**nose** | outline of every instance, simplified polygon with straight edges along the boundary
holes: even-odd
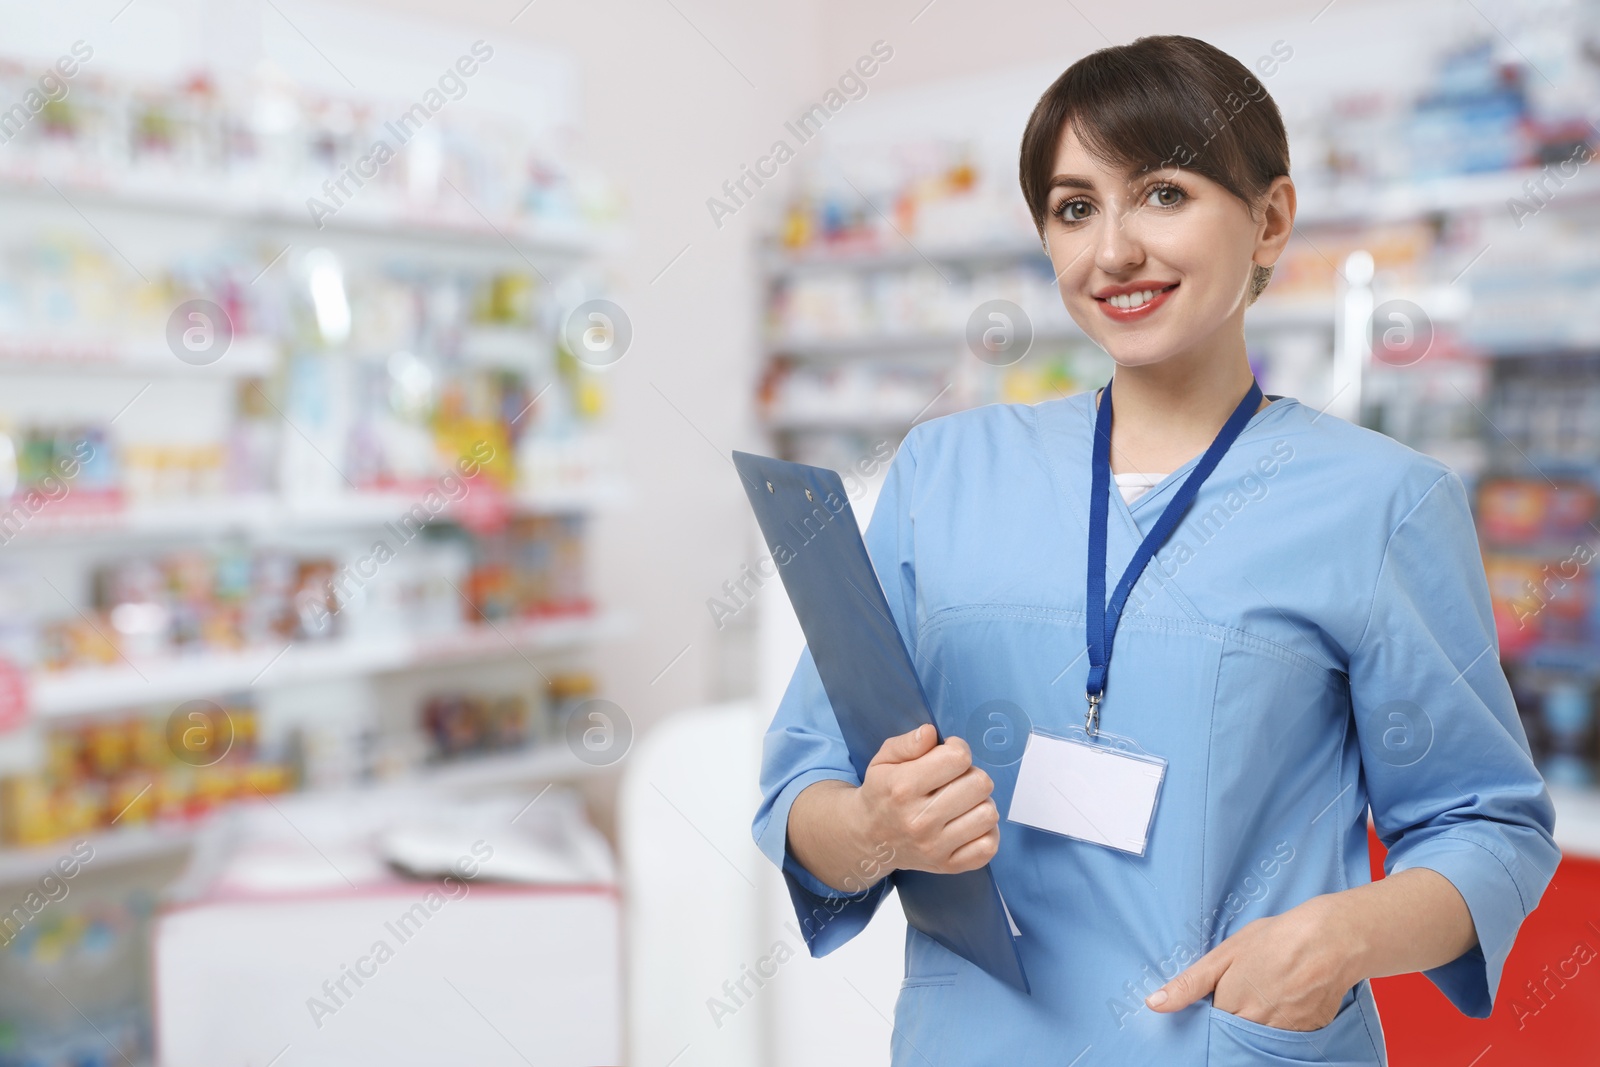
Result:
[[[1097,238],[1095,252],[1096,266],[1103,272],[1109,274],[1120,274],[1137,267],[1143,260],[1142,247],[1138,239],[1136,222],[1130,219],[1130,214],[1137,214],[1123,209],[1107,211],[1101,215],[1102,221]]]

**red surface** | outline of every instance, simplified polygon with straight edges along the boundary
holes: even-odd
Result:
[[[1416,974],[1374,980],[1373,986],[1393,1067],[1558,1067],[1600,1064],[1600,883],[1600,861],[1566,857],[1539,904],[1522,927],[1503,973],[1491,1017],[1479,1020],[1463,1016],[1426,977]],[[1382,875],[1383,846],[1369,832],[1374,879]]]

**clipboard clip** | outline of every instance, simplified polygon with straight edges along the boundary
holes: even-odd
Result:
[[[1098,733],[1099,706],[1102,694],[1087,692],[1088,707],[1086,712],[1084,729],[1088,736],[1095,737]]]

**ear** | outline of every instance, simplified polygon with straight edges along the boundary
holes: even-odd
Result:
[[[1280,257],[1292,233],[1297,204],[1295,187],[1287,174],[1273,179],[1264,197],[1265,208],[1262,220],[1258,225],[1258,234],[1252,262],[1262,266],[1273,266]]]

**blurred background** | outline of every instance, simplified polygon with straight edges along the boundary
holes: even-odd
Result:
[[[1563,869],[1516,947],[1491,1020],[1465,1021],[1419,976],[1377,982],[1394,1063],[1594,1063],[1600,793],[1596,793],[1600,508],[1600,2],[1474,2],[1094,5],[907,0],[748,5],[719,0],[434,0],[335,4],[287,0],[0,1],[0,764],[0,1065],[748,1064],[886,1063],[904,924],[891,902],[864,935],[824,960],[809,960],[780,878],[752,843],[760,740],[803,644],[728,457],[737,448],[839,469],[864,526],[892,451],[914,423],[978,404],[1042,402],[1103,384],[1112,366],[1066,316],[1016,185],[1015,154],[1028,109],[1061,68],[1092,50],[1158,31],[1202,36],[1247,64],[1283,109],[1301,206],[1296,235],[1245,329],[1262,387],[1386,433],[1455,467],[1472,492],[1505,664],[1531,744],[1557,798]]]

